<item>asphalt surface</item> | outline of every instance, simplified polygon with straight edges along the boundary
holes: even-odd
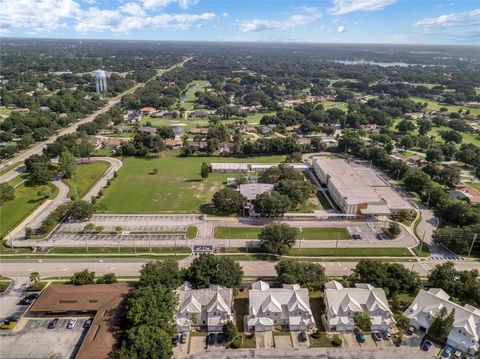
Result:
[[[101,258],[92,258],[46,259],[3,259],[0,263],[0,274],[9,277],[26,277],[33,271],[39,272],[42,277],[69,276],[86,268],[93,271],[98,275],[113,272],[120,276],[137,276],[143,264],[148,263],[148,259],[131,257],[125,258],[108,258],[106,255]],[[277,276],[274,267],[278,261],[238,261],[243,268],[245,276]],[[356,266],[357,261],[339,262],[316,262],[325,265],[326,275],[331,276],[339,276],[350,275],[352,268]],[[447,262],[443,260],[433,261],[428,260],[423,262],[398,262],[417,272],[422,276],[426,276],[428,270],[439,264]],[[458,261],[452,261],[458,270],[465,270],[478,269],[480,266],[479,262],[462,260]],[[179,261],[181,267],[186,267],[191,263],[192,257]],[[426,264],[427,268],[421,264]]]

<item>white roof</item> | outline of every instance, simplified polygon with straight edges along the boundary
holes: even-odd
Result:
[[[339,282],[340,286],[332,284],[330,282],[325,285],[325,300],[328,305],[330,310],[339,315],[349,312],[372,312],[378,309],[391,313],[385,293],[383,289],[374,287],[367,284],[356,284],[356,288],[343,288]]]
[[[445,307],[449,313],[455,308],[455,317],[453,327],[451,334],[455,332],[455,329],[463,329],[473,339],[478,342],[480,338],[480,309],[474,307],[470,305],[461,306],[449,300],[449,295],[441,289],[437,288],[433,288],[428,291],[420,290],[414,301],[404,313],[410,319],[416,319],[418,323],[427,328],[431,322],[432,318],[441,308]],[[428,314],[430,318],[427,317]]]
[[[375,214],[376,209],[381,212],[378,214],[389,214],[384,206],[391,210],[411,209],[410,205],[381,178],[370,168],[358,165],[351,164],[342,159],[333,159],[326,157],[316,157],[314,161],[329,178],[328,180],[344,198],[346,203],[354,205],[368,203],[371,208],[364,210],[365,214]]]
[[[207,313],[216,310],[229,313],[231,314],[230,306],[232,302],[232,289],[216,285],[209,288],[199,289],[192,289],[191,284],[187,282],[175,290],[179,298],[179,305],[178,313],[200,313],[205,306]]]
[[[256,196],[265,192],[272,192],[274,187],[274,185],[272,184],[259,183],[255,184],[243,184],[239,185],[240,193],[248,199],[246,200],[252,201],[250,200],[255,200]]]
[[[246,163],[211,163],[212,170],[225,170],[248,171],[248,164]]]
[[[252,288],[249,292],[250,315],[256,315],[260,312],[263,312],[267,309],[274,312],[290,311],[290,308],[294,309],[297,308],[303,311],[309,312],[311,315],[311,310],[309,304],[309,299],[308,290],[304,288],[293,287],[297,289],[285,287],[281,288],[272,288],[263,286],[257,282],[252,285]]]

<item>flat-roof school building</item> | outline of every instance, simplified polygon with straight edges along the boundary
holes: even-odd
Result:
[[[340,159],[333,159],[325,157],[318,157],[313,160],[313,167],[316,174],[320,181],[326,185],[332,198],[343,213],[370,216],[384,216],[404,210],[412,210],[411,205],[405,200],[371,169],[363,166],[349,164],[346,160]]]

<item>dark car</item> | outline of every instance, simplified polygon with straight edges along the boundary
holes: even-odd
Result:
[[[215,342],[215,335],[214,333],[210,333],[208,337],[208,343],[209,345],[213,345]]]
[[[56,318],[52,320],[48,323],[48,329],[54,329],[57,325],[59,320],[60,319]]]
[[[33,301],[33,300],[26,297],[24,298],[18,302],[18,305],[30,305]]]
[[[185,344],[187,340],[187,335],[186,333],[182,333],[180,337],[180,342],[183,344]]]
[[[358,342],[361,343],[365,343],[365,337],[363,333],[361,332],[357,332],[355,335]]]
[[[422,350],[425,351],[429,351],[430,347],[431,349],[432,343],[428,341],[425,341],[422,346]]]
[[[372,336],[375,341],[381,341],[382,339],[382,338],[379,332],[375,331],[373,333],[372,331]]]
[[[179,337],[180,336],[176,335],[172,337],[172,346],[174,347],[178,346],[179,341]]]
[[[33,300],[37,299],[39,296],[39,294],[37,293],[32,293],[28,295],[24,298],[27,298]]]
[[[85,328],[89,328],[91,325],[93,321],[93,320],[94,319],[90,318],[84,322],[83,327]]]
[[[224,337],[222,333],[219,333],[217,336],[217,343],[219,344],[223,344],[224,340]]]
[[[390,340],[391,338],[391,334],[388,330],[384,330],[383,332],[382,330],[382,335],[385,340]]]
[[[307,340],[307,336],[305,331],[301,331],[299,334],[299,340],[302,342],[306,342]]]

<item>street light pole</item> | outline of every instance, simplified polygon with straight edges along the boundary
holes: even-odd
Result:
[[[470,257],[472,249],[473,249],[474,243],[475,243],[477,239],[478,233],[475,233],[473,237],[471,245],[469,251],[468,256]]]

